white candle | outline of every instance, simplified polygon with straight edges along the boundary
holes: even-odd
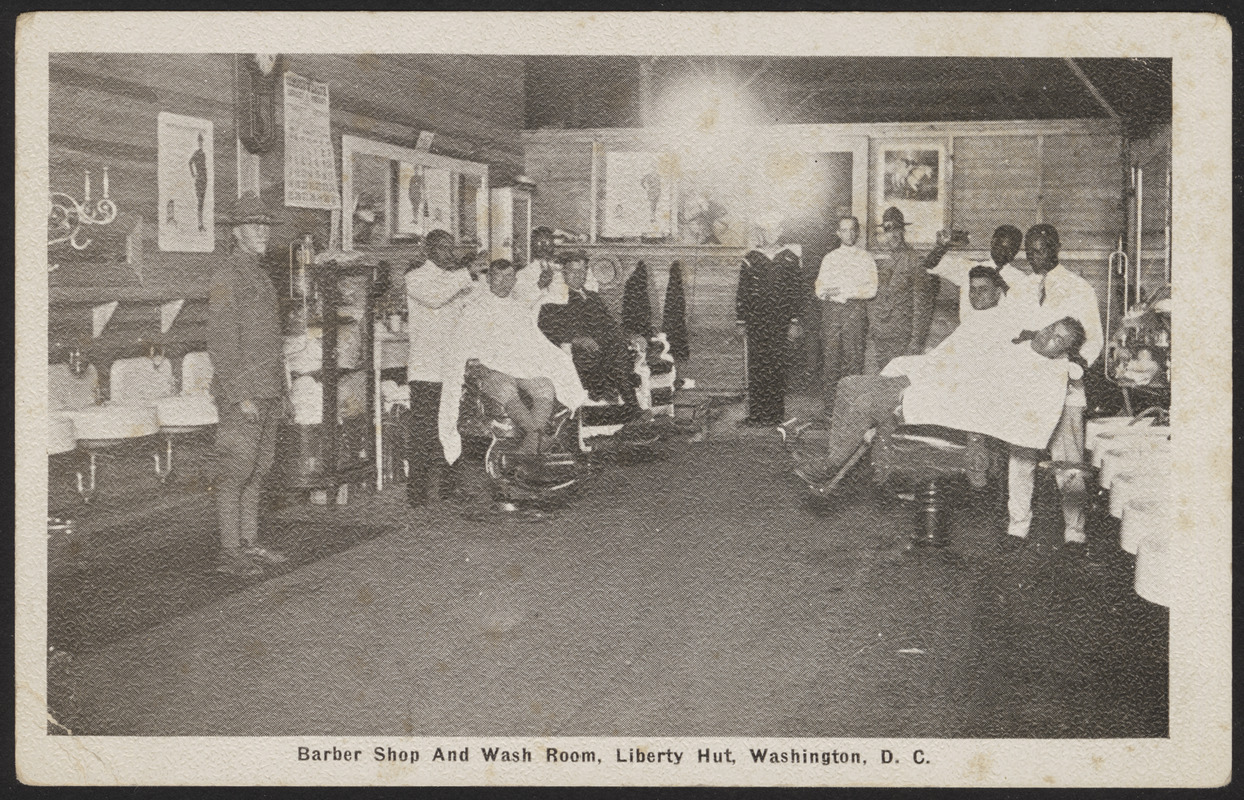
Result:
[[[90,172],[86,170],[85,174],[84,185],[84,204],[89,202],[90,196]]]
[[[90,459],[90,485],[93,489],[95,485],[96,471],[96,461],[93,455]]]
[[[76,472],[77,484],[77,491],[82,494],[83,491],[83,476],[81,472]]]
[[[108,169],[106,166],[103,171],[103,195],[104,199],[109,199],[109,180]]]

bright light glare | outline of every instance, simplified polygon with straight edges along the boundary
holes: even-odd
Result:
[[[657,125],[675,129],[690,135],[713,135],[751,122],[747,100],[735,86],[716,82],[705,82],[686,86],[671,93],[661,107]]]

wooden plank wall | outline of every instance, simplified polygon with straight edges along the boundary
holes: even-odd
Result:
[[[1145,287],[1165,284],[1165,261],[1161,254],[1165,247],[1165,229],[1168,201],[1166,172],[1170,163],[1171,127],[1166,125],[1143,140],[1131,142],[1129,147],[1130,165],[1144,168],[1143,197],[1143,249],[1153,255],[1145,259],[1143,265],[1142,282]]]
[[[690,362],[679,366],[681,376],[695,379],[699,388],[715,391],[732,392],[742,389],[743,344],[735,329],[735,292],[744,249],[718,246],[682,246],[606,244],[584,246],[589,256],[589,263],[595,271],[598,265],[607,264],[618,277],[614,282],[601,287],[601,295],[614,314],[620,317],[624,283],[642,260],[647,267],[654,328],[660,329],[671,264],[676,261],[681,264],[690,340],[692,350]]]
[[[1125,227],[1126,168],[1121,135],[1107,124],[1087,121],[1001,123],[940,123],[925,125],[853,125],[823,126],[842,137],[866,135],[870,142],[870,163],[884,141],[938,141],[954,153],[949,189],[949,222],[970,232],[973,245],[969,255],[985,258],[992,231],[1000,224],[1013,224],[1023,230],[1038,222],[1051,222],[1060,230],[1067,268],[1083,276],[1095,287],[1105,311],[1107,256]],[[711,388],[736,389],[742,385],[742,354],[733,336],[733,300],[740,254],[731,248],[687,248],[614,242],[591,248],[593,258],[607,259],[620,266],[623,281],[641,258],[647,263],[653,281],[654,313],[659,316],[669,260],[679,257],[688,273],[688,321],[693,348],[692,363],[684,370]],[[662,149],[647,140],[642,130],[570,131],[531,131],[524,134],[526,172],[538,184],[533,206],[533,223],[585,234],[590,230],[591,143],[594,137],[608,149]],[[943,287],[930,343],[936,341],[954,328],[958,298],[952,287]],[[791,141],[807,135],[809,126],[791,126]],[[869,172],[869,192],[875,191],[875,177]]]
[[[218,229],[216,254],[160,253],[156,237],[157,114],[162,110],[213,121],[216,212],[225,213],[236,194],[236,157],[233,115],[233,55],[223,54],[169,54],[57,53],[50,57],[49,124],[49,173],[51,189],[82,198],[84,169],[92,171],[93,195],[99,195],[103,165],[108,165],[112,197],[117,201],[121,219],[81,256],[64,244],[48,250],[50,262],[62,265],[50,275],[49,343],[53,359],[63,358],[65,348],[79,346],[104,367],[115,356],[145,351],[152,343],[183,351],[203,340],[206,291],[214,258],[227,250],[226,229]],[[494,178],[506,179],[522,171],[523,75],[522,59],[498,57],[380,56],[286,55],[283,68],[330,84],[332,136],[339,156],[342,133],[413,146],[421,130],[436,132],[432,152],[489,163]],[[262,193],[282,222],[274,228],[269,253],[282,262],[288,242],[310,231],[322,248],[327,240],[329,212],[283,207],[283,143],[278,133],[277,144],[260,159]],[[136,265],[123,264],[124,236],[119,226],[143,218],[143,259]],[[98,341],[90,338],[90,305],[121,300],[114,319]],[[185,297],[187,304],[169,334],[159,334],[159,302]],[[278,83],[276,124],[282,124]]]
[[[790,126],[791,149],[800,150],[796,142],[812,128],[822,128],[842,137],[867,136],[874,155],[887,140],[926,141],[953,147],[949,223],[968,230],[984,250],[994,227],[1005,222],[1025,228],[1042,220],[1059,226],[1065,249],[1077,251],[1111,249],[1124,224],[1123,198],[1125,178],[1121,136],[1107,124],[1075,120],[1044,123],[939,123],[927,125],[872,125]],[[539,131],[524,133],[525,171],[538,185],[532,216],[543,224],[587,234],[590,221],[589,191],[591,168],[591,139],[600,138],[605,150],[662,150],[661,144],[648,140],[642,130],[612,130],[604,131]],[[869,191],[875,191],[875,175],[869,174]]]

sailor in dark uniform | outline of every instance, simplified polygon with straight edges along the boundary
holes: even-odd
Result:
[[[745,327],[747,338],[747,375],[748,417],[743,424],[756,427],[777,425],[784,421],[785,411],[784,405],[789,339],[798,322],[797,317],[803,290],[800,271],[801,247],[796,244],[769,244],[780,240],[780,223],[770,221],[763,226],[762,244],[745,254],[741,269],[736,299],[736,319]]]

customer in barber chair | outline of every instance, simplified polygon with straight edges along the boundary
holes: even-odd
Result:
[[[1020,333],[1021,326],[1005,302],[1009,294],[1009,285],[995,269],[982,265],[971,267],[968,277],[968,298],[973,312],[962,320],[949,335],[926,355],[953,351],[960,348],[1005,343]],[[894,360],[897,369],[910,359],[919,359],[925,356],[900,356]]]
[[[982,434],[1016,446],[1043,449],[1060,418],[1068,380],[1082,375],[1082,367],[1070,360],[1084,341],[1083,327],[1069,316],[1052,323],[1031,336],[999,341],[991,337],[965,337],[923,356],[896,359],[878,376],[851,376],[844,378],[837,395],[827,454],[817,457],[797,456],[796,474],[814,494],[829,498],[836,493],[842,469],[872,429],[899,413],[904,424],[937,426]]]
[[[442,363],[442,389],[439,412],[439,435],[446,460],[453,464],[461,455],[461,440],[458,431],[458,418],[463,386],[469,366],[482,391],[501,405],[525,434],[520,450],[534,457],[541,452],[541,440],[557,402],[574,412],[587,397],[570,356],[548,340],[536,325],[534,317],[524,312],[524,305],[511,297],[516,277],[513,264],[506,259],[492,261],[487,276],[489,291],[478,293],[466,306],[451,337],[446,357]]]
[[[574,250],[558,257],[569,298],[565,305],[548,304],[542,307],[538,319],[539,329],[555,344],[564,348],[569,345],[575,368],[591,400],[615,402],[620,398],[623,404],[638,409],[635,387],[634,356],[628,346],[627,337],[598,293],[586,290],[585,285],[588,273],[586,253]]]

